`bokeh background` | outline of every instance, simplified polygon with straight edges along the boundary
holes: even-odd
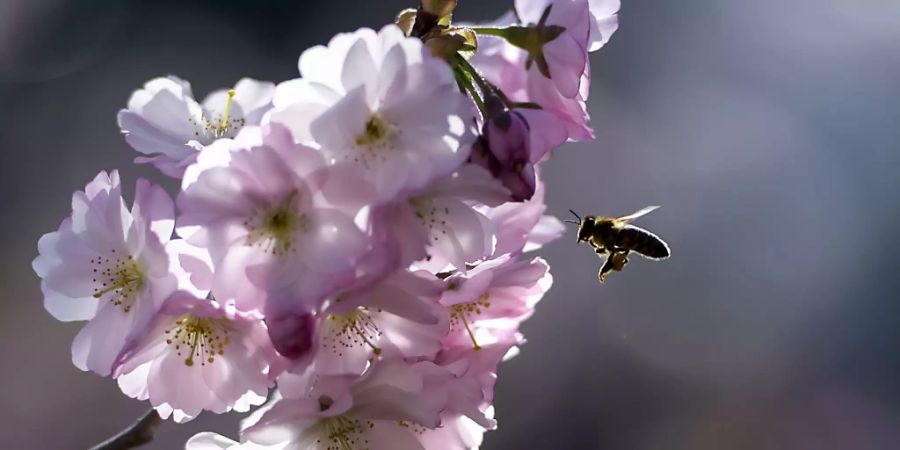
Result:
[[[664,207],[639,222],[669,240],[675,256],[662,264],[637,260],[602,287],[595,281],[599,260],[570,235],[544,249],[557,281],[524,330],[530,340],[520,356],[503,366],[496,399],[501,429],[487,436],[485,450],[554,449],[776,449],[859,450],[896,448],[900,439],[900,273],[898,267],[900,207],[900,2],[893,0],[682,0],[625,0],[619,32],[605,49],[593,55],[594,79],[590,105],[597,142],[565,145],[545,168],[550,212],[564,217],[568,208],[614,216],[654,203]],[[42,308],[38,281],[29,267],[40,235],[55,228],[69,209],[70,195],[101,169],[119,168],[130,186],[138,175],[168,182],[150,168],[132,166],[133,153],[118,133],[114,117],[132,91],[149,78],[172,73],[190,80],[198,97],[246,76],[277,81],[296,77],[296,58],[303,49],[360,26],[379,27],[414,0],[251,1],[201,0],[0,0],[0,393],[0,449],[83,449],[117,432],[147,407],[120,394],[114,382],[79,371],[70,364],[69,345],[80,325],[56,323]],[[186,426],[164,424],[150,449],[178,449],[193,432],[208,429],[236,436],[238,416],[205,415]],[[460,0],[459,17],[468,20],[491,19],[511,6],[512,0]]]

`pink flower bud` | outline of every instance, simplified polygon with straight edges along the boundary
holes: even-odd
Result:
[[[315,322],[313,314],[308,312],[302,313],[288,312],[270,316],[266,318],[269,335],[273,345],[278,353],[287,358],[294,360],[301,359],[309,355],[314,348]]]

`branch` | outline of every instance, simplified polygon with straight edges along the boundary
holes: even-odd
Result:
[[[91,448],[90,450],[128,450],[146,444],[153,440],[156,429],[160,424],[163,421],[154,409],[149,409],[138,421],[115,436],[102,443]]]

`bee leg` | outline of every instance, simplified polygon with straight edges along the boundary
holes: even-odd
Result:
[[[605,279],[608,273],[615,269],[614,260],[613,255],[608,255],[605,260],[598,273],[598,278],[601,284],[605,282]]]
[[[624,251],[616,252],[610,255],[609,258],[613,267],[613,270],[618,271],[622,271],[628,262],[628,257],[629,251],[625,249]]]
[[[629,250],[614,250],[606,256],[606,258],[598,274],[598,277],[601,283],[604,283],[607,275],[612,271],[622,271],[628,262],[628,258]]]

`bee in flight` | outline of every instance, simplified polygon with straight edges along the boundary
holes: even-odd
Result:
[[[578,228],[577,242],[586,242],[593,247],[596,253],[605,260],[598,273],[599,280],[602,284],[610,271],[622,271],[627,263],[629,253],[633,251],[649,259],[660,260],[670,257],[670,251],[668,245],[659,237],[648,231],[630,224],[635,219],[655,210],[659,206],[650,206],[642,209],[632,214],[618,218],[587,216],[583,218],[573,211],[569,210],[578,220],[566,220],[566,222],[577,224]]]

